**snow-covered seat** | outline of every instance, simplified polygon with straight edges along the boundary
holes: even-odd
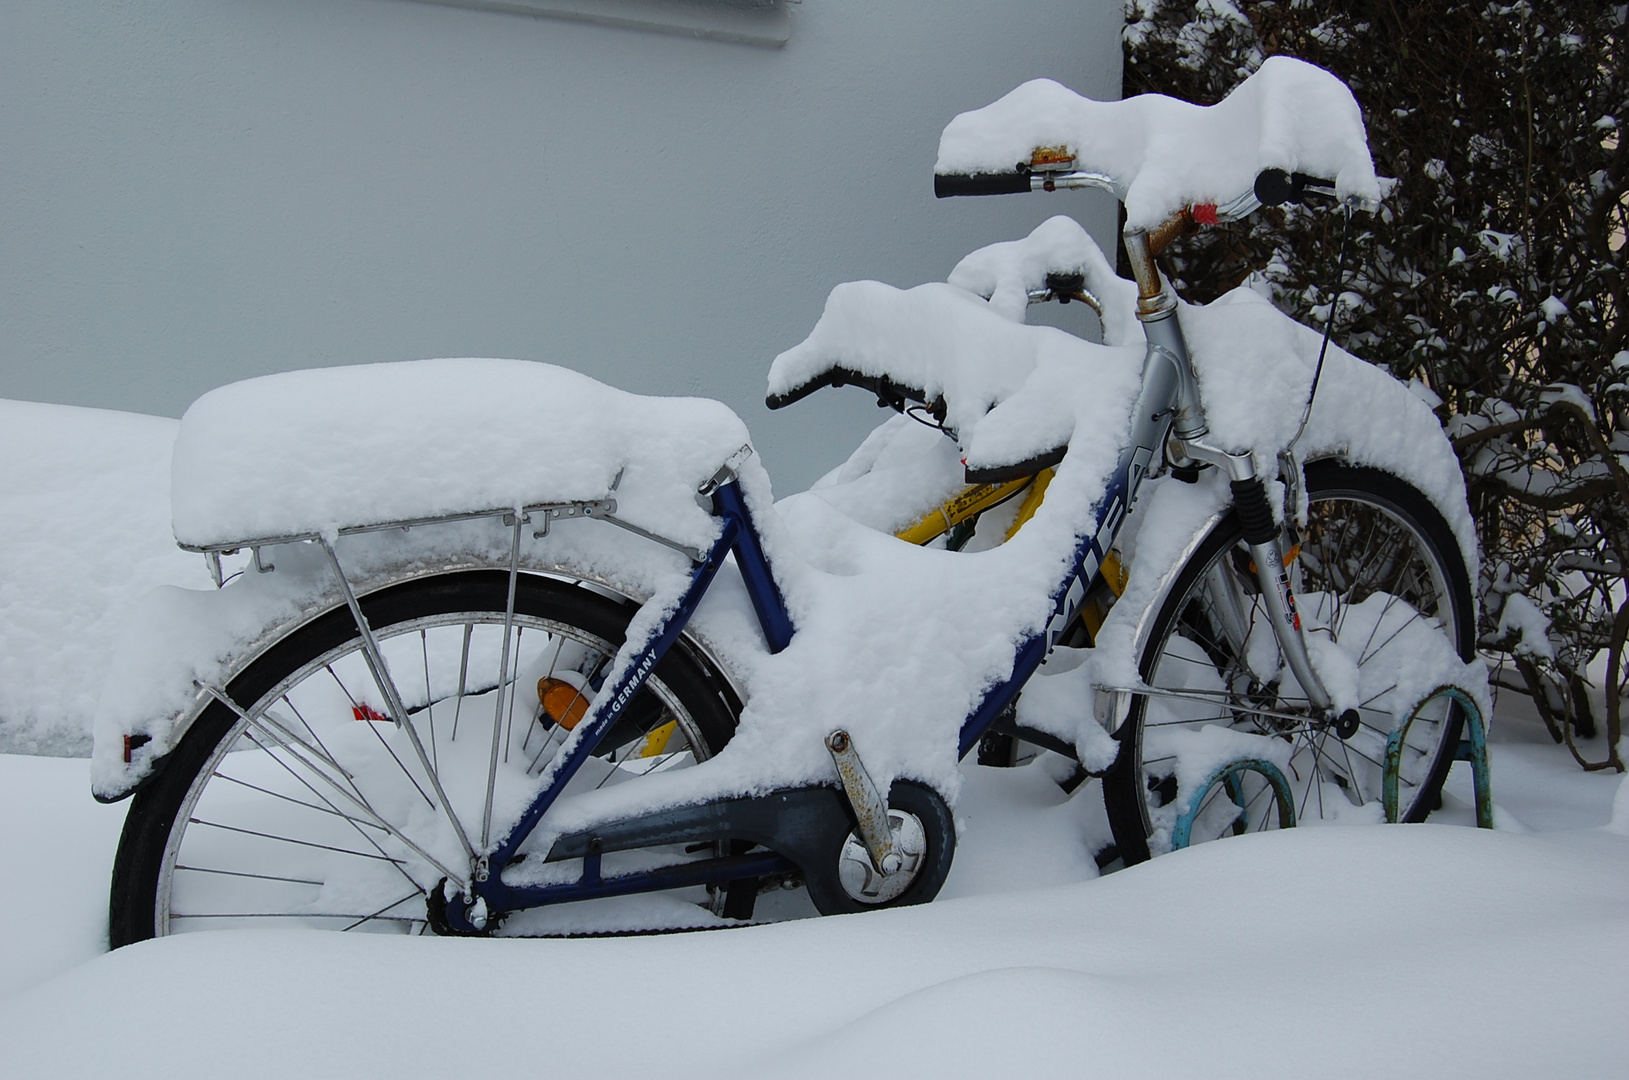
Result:
[[[645,397],[621,391],[562,367],[515,360],[430,360],[296,371],[234,383],[200,397],[183,417],[173,456],[172,523],[178,543],[193,549],[217,549],[359,526],[556,502],[604,499],[615,479],[618,517],[684,544],[706,546],[717,526],[695,500],[695,491],[750,439],[745,425],[727,406],[706,399]]]
[[[1361,112],[1345,83],[1321,68],[1287,57],[1272,57],[1217,105],[1204,107],[1153,94],[1108,103],[1085,98],[1052,80],[1026,82],[989,106],[957,115],[942,133],[935,172],[941,175],[1011,174],[1028,170],[1038,148],[1073,161],[1073,168],[1112,176],[1126,207],[1128,227],[1153,228],[1182,207],[1202,203],[1225,204],[1251,191],[1259,172],[1272,167],[1335,179],[1337,196],[1377,201],[1380,191],[1368,150]]]

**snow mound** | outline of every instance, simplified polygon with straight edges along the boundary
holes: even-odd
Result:
[[[1128,415],[1144,350],[1137,346],[1101,346],[1054,328],[1019,324],[978,295],[950,284],[932,282],[905,291],[873,280],[843,283],[832,290],[819,322],[805,341],[777,356],[767,379],[771,397],[791,393],[840,368],[922,390],[928,400],[943,396],[947,409],[945,423],[958,434],[966,464],[971,468],[1014,465],[1068,444],[1081,408],[1101,422],[1100,404],[1076,399],[1119,393],[1119,409]],[[1020,399],[998,416],[991,409],[1015,396]]]
[[[1010,173],[1028,165],[1035,148],[1066,146],[1079,169],[1110,174],[1120,187],[1130,227],[1152,228],[1184,205],[1227,202],[1252,190],[1257,173],[1271,167],[1335,179],[1338,196],[1377,201],[1381,194],[1368,151],[1361,111],[1345,84],[1325,70],[1289,57],[1272,57],[1214,107],[1197,106],[1161,95],[1142,95],[1114,103],[1090,100],[1049,79],[1028,81],[994,103],[956,116],[942,133],[935,172],[942,174]]]
[[[948,283],[987,298],[993,309],[1015,322],[1026,322],[1029,291],[1044,288],[1048,273],[1079,273],[1085,276],[1086,288],[1103,303],[1102,321],[1106,345],[1142,344],[1144,335],[1134,316],[1137,291],[1134,283],[1118,277],[1108,259],[1085,229],[1068,216],[1058,215],[1040,224],[1024,239],[994,243],[969,254],[958,263],[947,279]]]
[[[164,1078],[445,1075],[468,1067],[470,1030],[542,1030],[534,1058],[553,1075],[583,1077],[833,1076],[861,1059],[880,1075],[958,1077],[1074,1075],[1087,1069],[1113,1076],[1616,1076],[1622,1064],[1610,1032],[1629,1006],[1623,971],[1629,962],[1629,843],[1601,831],[1532,836],[1423,825],[1284,830],[1203,845],[1106,878],[1014,893],[992,881],[983,894],[912,908],[698,934],[564,941],[530,941],[246,931],[183,935],[117,950],[0,1002],[0,1032],[9,1076]],[[479,985],[482,994],[439,994],[433,1020],[403,1023],[403,1001],[380,987],[438,987]],[[1023,1032],[984,1019],[993,1001],[1027,1019]],[[730,1039],[698,1038],[708,1019],[729,1018]],[[649,1006],[630,1024],[629,987]],[[155,1036],[156,1009],[182,1000]],[[58,841],[52,853],[83,849]]]
[[[160,585],[207,587],[210,580],[201,559],[176,550],[169,531],[168,486],[175,420],[112,411],[18,401],[0,401],[0,460],[6,463],[0,486],[0,750],[65,755],[90,752],[90,719],[116,642],[129,611],[148,590]]]
[[[717,526],[694,499],[694,492],[750,437],[742,421],[719,401],[684,398],[653,398],[630,394],[554,365],[512,360],[430,360],[289,372],[236,383],[205,394],[188,409],[176,441],[172,497],[175,538],[191,548],[328,531],[343,527],[557,501],[602,499],[620,473],[619,517],[693,546],[707,546]]]

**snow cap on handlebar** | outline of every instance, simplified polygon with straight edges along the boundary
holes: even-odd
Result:
[[[991,105],[955,116],[941,136],[934,188],[939,196],[1030,191],[1029,173],[1049,168],[1033,164],[1038,147],[1078,169],[1111,176],[1126,207],[1128,227],[1153,229],[1179,209],[1192,205],[1226,204],[1253,190],[1258,175],[1267,169],[1333,179],[1336,197],[1377,203],[1381,193],[1369,153],[1360,109],[1345,84],[1324,69],[1287,57],[1273,57],[1215,106],[1197,106],[1161,95],[1142,95],[1121,101],[1099,102],[1081,96],[1051,80],[1028,81]]]

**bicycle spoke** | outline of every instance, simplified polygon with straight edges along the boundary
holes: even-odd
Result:
[[[322,887],[323,882],[315,880],[294,878],[276,875],[262,874],[177,864],[175,870],[219,875],[259,880],[275,881],[296,884]]]
[[[400,860],[393,859],[388,856],[372,854],[296,838],[287,837],[192,817],[189,823],[300,846],[320,849],[364,859],[376,860],[400,864]]]
[[[368,922],[378,920],[389,910],[402,904],[417,899],[423,899],[423,893],[415,892],[384,906],[370,914],[362,917],[342,928],[340,932],[348,932]]]
[[[282,800],[321,813],[336,816],[348,821],[356,821],[331,806],[319,806],[248,782],[217,770],[212,774],[221,780],[241,786],[276,799]],[[263,745],[251,738],[249,739],[275,760],[275,755],[270,755]],[[373,828],[379,827],[369,822],[365,822]],[[279,759],[278,764],[284,764]]]
[[[518,627],[516,633],[515,658],[510,676],[511,686],[508,696],[508,703],[503,753],[503,762],[508,764],[512,740],[512,733],[515,705],[518,694],[519,669],[521,662],[523,640],[525,627]]]
[[[290,766],[246,731],[243,735],[299,783],[330,808],[333,813],[349,824],[366,843],[388,859],[388,855],[375,838],[362,831],[362,826],[367,825],[387,833],[391,831],[358,791],[357,795],[365,809],[375,820],[360,820],[341,811]],[[398,863],[396,869],[409,883],[417,884]]]
[[[436,803],[423,789],[411,772],[375,727],[376,721],[361,719],[364,707],[351,693],[340,678],[333,670],[332,665],[328,665],[327,670],[329,674],[344,693],[358,715],[358,722],[366,723],[368,728],[403,774],[429,806],[434,807]]]
[[[1416,610],[1409,617],[1405,622],[1394,631],[1374,650],[1375,655],[1379,653],[1410,625],[1424,617]],[[1363,660],[1370,658],[1366,656]]]
[[[425,694],[427,718],[430,730],[430,748],[432,768],[439,774],[439,756],[435,734],[433,706],[435,699],[431,689],[431,680],[427,641],[427,630],[421,628],[419,632],[425,683]]]
[[[449,878],[463,886],[464,880],[462,876],[450,870],[389,822],[351,795],[342,787],[320,770],[313,769],[308,762],[301,761],[311,770],[313,775],[327,783],[344,798],[369,814],[377,824]],[[228,698],[211,688],[206,687],[216,698],[239,714],[242,719],[251,725],[260,726],[262,731],[275,741],[279,741],[275,731],[241,710]],[[298,758],[294,751],[285,745],[285,749]]]
[[[169,914],[169,919],[192,920],[227,920],[265,918],[289,919],[374,920],[412,924],[424,922],[421,917],[370,915],[360,915],[353,913],[308,912],[304,911],[269,912],[240,911],[224,913],[199,913],[173,912]]]
[[[466,695],[468,666],[470,645],[475,623],[465,623],[464,628],[457,698],[455,702],[455,711],[450,741],[456,741],[458,725],[462,702]]]

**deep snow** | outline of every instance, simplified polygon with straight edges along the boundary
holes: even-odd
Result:
[[[177,427],[175,420],[104,410],[0,400],[0,460],[4,465],[0,520],[0,751],[70,755],[90,753],[90,724],[112,650],[131,608],[154,586],[211,587],[203,560],[177,550],[169,529],[170,456]]]
[[[961,810],[968,824],[945,896],[925,907],[677,936],[589,940],[493,941],[241,931],[180,936],[101,955],[107,866],[123,810],[88,800],[84,761],[0,756],[0,865],[15,884],[0,935],[0,1071],[9,1077],[430,1076],[523,1063],[555,1076],[829,1076],[861,1063],[882,1075],[950,1077],[1011,1075],[1606,1076],[1622,1069],[1615,1032],[1629,999],[1629,838],[1608,829],[1618,777],[1580,773],[1532,720],[1513,714],[1497,727],[1494,762],[1501,831],[1468,829],[1468,776],[1456,774],[1440,825],[1309,828],[1211,843],[1096,880],[1079,844],[1092,816],[1032,773],[971,767]]]

